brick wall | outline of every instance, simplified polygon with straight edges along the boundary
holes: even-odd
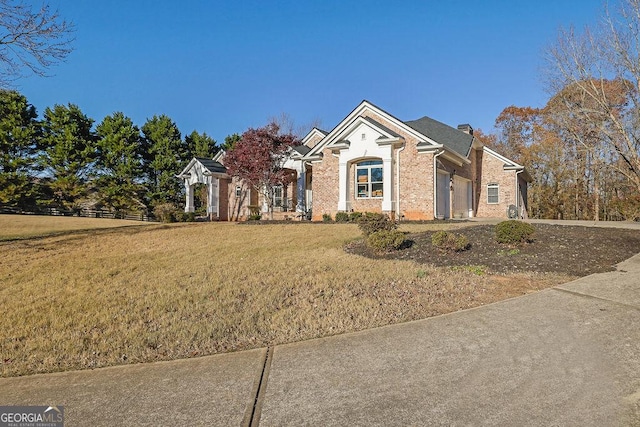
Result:
[[[315,135],[309,139],[305,145],[310,148],[314,148],[317,144],[317,143],[321,141],[324,137],[318,134]]]
[[[489,218],[506,218],[509,204],[516,204],[515,193],[515,171],[504,171],[504,163],[495,157],[485,152],[481,153],[476,153],[482,158],[480,163],[481,171],[480,179],[477,190],[478,200],[477,216]],[[487,184],[499,184],[499,204],[488,204],[487,199]]]
[[[229,186],[228,184],[229,180],[220,178],[218,181],[218,187],[219,191],[218,198],[218,211],[219,213],[218,220],[223,221],[229,221]]]
[[[411,138],[407,142],[404,150],[400,152],[400,176],[399,180],[400,188],[399,194],[400,204],[400,214],[403,219],[410,220],[430,220],[435,217],[433,201],[433,153],[418,153],[416,148],[417,142]]]
[[[329,214],[334,218],[337,211],[337,207],[339,194],[339,169],[338,160],[328,148],[323,151],[323,161],[312,164],[313,172],[313,195],[312,220],[317,221],[322,220],[323,214]]]
[[[248,205],[257,204],[256,192],[251,190],[247,184],[237,178],[226,179],[227,195],[227,204],[228,220],[235,221],[242,221],[247,219],[249,214]],[[240,186],[240,197],[236,197],[236,187]]]

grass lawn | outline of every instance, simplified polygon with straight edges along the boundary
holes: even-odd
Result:
[[[0,216],[2,236],[25,237],[69,230],[84,230],[33,238],[0,242],[0,349],[0,376],[9,376],[181,358],[267,346],[413,320],[472,307],[542,289],[575,278],[561,274],[526,273],[491,275],[476,267],[453,268],[428,266],[412,260],[374,259],[344,252],[343,246],[361,235],[354,224],[273,224],[254,226],[229,223],[149,224],[134,223],[137,227],[100,228],[130,224],[125,221],[97,219],[40,217],[40,223],[26,226],[19,221],[27,217]],[[428,224],[411,224],[407,230],[413,233],[434,229]]]
[[[98,220],[89,218],[77,217],[51,216],[23,215],[0,215],[0,242],[3,241],[28,238],[74,231],[131,226],[139,226],[143,223],[139,221],[116,220],[102,219]]]

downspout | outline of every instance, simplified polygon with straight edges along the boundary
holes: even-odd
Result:
[[[397,169],[396,178],[396,208],[397,220],[395,221],[400,221],[401,217],[400,202],[400,152],[406,148],[406,143],[396,151],[396,171]]]
[[[442,150],[434,155],[433,160],[433,205],[434,219],[437,219],[437,157],[444,153],[444,149],[442,149]]]
[[[516,203],[515,201],[516,211],[518,215],[519,217],[520,215],[520,208],[519,203],[520,195],[519,186],[518,175],[524,171],[524,169],[520,169],[522,170],[516,170],[515,175],[515,189]]]

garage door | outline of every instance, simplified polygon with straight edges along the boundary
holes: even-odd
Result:
[[[454,175],[453,187],[454,191],[454,200],[453,209],[454,217],[462,218],[466,218],[470,217],[472,207],[471,196],[472,193],[471,188],[471,181],[465,179]]]

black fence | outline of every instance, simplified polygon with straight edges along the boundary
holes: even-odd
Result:
[[[155,217],[144,213],[117,212],[105,210],[87,209],[68,211],[55,208],[41,208],[29,210],[24,210],[17,208],[0,206],[0,214],[13,214],[36,215],[63,216],[70,216],[92,218],[119,219],[142,221],[156,221]]]

